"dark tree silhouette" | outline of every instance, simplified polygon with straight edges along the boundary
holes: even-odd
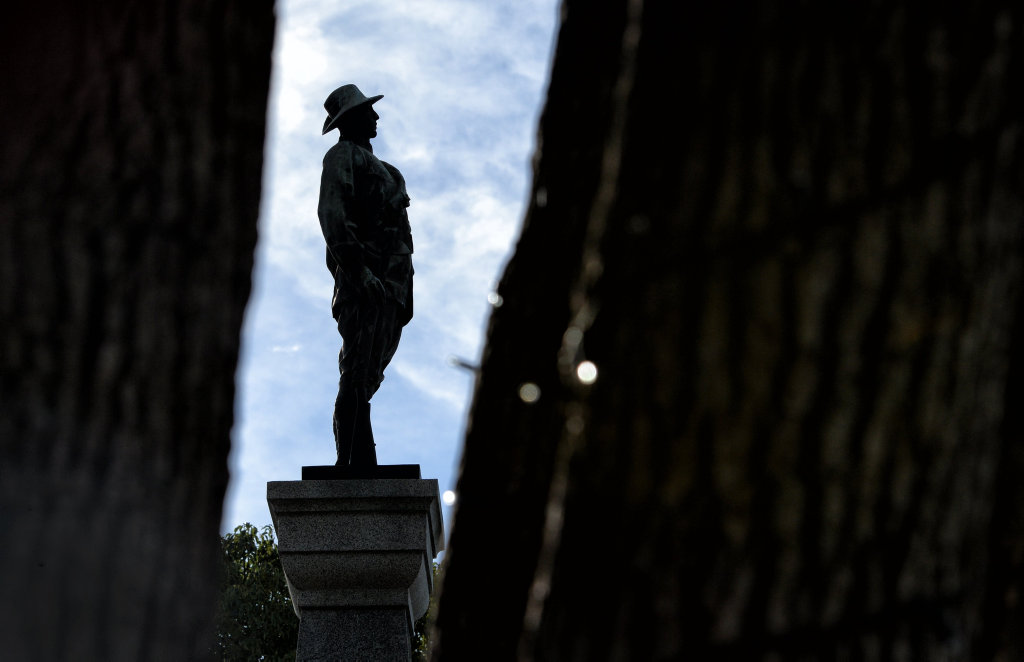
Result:
[[[204,1],[90,2],[62,1],[9,6],[0,25],[0,112],[5,132],[0,158],[0,522],[4,534],[0,552],[0,634],[5,660],[181,660],[202,658],[208,645],[217,591],[218,533],[225,486],[240,325],[249,290],[261,180],[263,140],[274,23],[271,2]]]
[[[520,241],[498,289],[504,303],[493,313],[468,430],[437,623],[435,659],[643,660],[648,659],[1020,659],[1024,554],[1022,419],[1024,211],[1023,9],[1013,3],[680,3],[668,0],[566,1],[541,127],[532,197]],[[577,378],[576,367],[586,359],[597,366],[597,380],[589,386]],[[539,399],[518,397],[527,383],[539,388]]]

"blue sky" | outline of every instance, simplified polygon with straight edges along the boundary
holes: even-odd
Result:
[[[520,227],[528,191],[537,120],[547,82],[558,12],[556,0],[403,0],[375,1],[277,0],[278,23],[269,115],[259,242],[237,378],[236,422],[222,529],[226,531],[243,522],[261,525],[271,522],[265,499],[267,480],[299,480],[302,465],[332,464],[336,459],[330,422],[337,385],[337,355],[341,342],[329,312],[332,280],[324,265],[324,245],[316,214],[322,156],[338,137],[336,132],[321,137],[324,98],[337,86],[355,82],[367,96],[381,94],[375,154],[402,170],[412,202],[409,211],[415,245],[415,313],[371,407],[380,464],[420,463],[424,478],[438,478],[441,491],[453,489],[473,382],[470,372],[451,366],[452,356],[477,363],[489,310],[487,295],[494,289]]]

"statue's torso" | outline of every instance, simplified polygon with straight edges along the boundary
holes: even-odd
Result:
[[[358,294],[352,274],[346,274],[345,264],[340,265],[342,250],[331,251],[331,241],[342,243],[347,251],[358,250],[362,262],[373,271],[397,301],[401,302],[411,318],[412,302],[412,271],[411,258],[413,243],[406,208],[409,204],[404,179],[397,168],[377,158],[371,151],[342,139],[325,154],[319,213],[321,224],[328,242],[327,265],[335,277],[335,295],[332,307],[336,315],[338,307]]]

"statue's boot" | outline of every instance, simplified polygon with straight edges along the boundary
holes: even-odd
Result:
[[[376,466],[377,462],[374,439],[370,419],[370,413],[371,407],[369,402],[361,402],[358,408],[355,427],[351,460],[352,465],[367,466]]]
[[[357,395],[353,389],[341,388],[336,401],[333,423],[337,454],[337,465],[341,466],[352,464],[353,444],[355,436],[358,419],[359,404]]]

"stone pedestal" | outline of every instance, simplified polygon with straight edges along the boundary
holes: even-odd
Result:
[[[268,482],[268,501],[278,539],[281,562],[299,621],[297,661],[376,661],[409,660],[414,621],[425,613],[433,586],[432,561],[443,548],[443,528],[437,481],[406,478],[347,479]]]

